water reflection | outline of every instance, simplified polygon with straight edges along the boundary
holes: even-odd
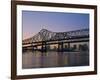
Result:
[[[44,53],[42,53],[38,51],[33,52],[31,51],[25,51],[27,52],[23,52],[22,57],[22,67],[23,69],[32,68],[40,68],[55,67],[61,67],[76,66],[84,66],[89,65],[89,55],[88,54],[90,53],[86,52],[56,52],[52,51]]]

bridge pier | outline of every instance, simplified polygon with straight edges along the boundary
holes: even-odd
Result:
[[[41,51],[44,52],[48,51],[47,50],[46,42],[44,41],[42,41]]]
[[[68,50],[70,50],[70,43],[68,43]]]
[[[59,42],[61,43],[58,43],[58,51],[64,52],[62,51],[64,51],[63,42]]]
[[[32,46],[32,51],[34,51],[34,46]]]
[[[36,51],[38,49],[37,46],[32,45],[31,51],[32,49],[32,51]]]

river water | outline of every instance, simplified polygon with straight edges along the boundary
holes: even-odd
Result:
[[[33,52],[31,51],[25,51],[27,52],[23,52],[22,55],[22,67],[23,69],[34,68],[41,68],[56,67],[62,67],[77,66],[88,66],[89,64],[89,52],[55,52],[53,51],[42,53],[38,51]]]

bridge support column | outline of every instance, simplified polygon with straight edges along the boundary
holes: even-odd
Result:
[[[43,41],[42,43],[41,50],[42,52],[46,52],[47,50],[46,42]]]
[[[43,52],[44,46],[42,45],[44,45],[42,41],[41,51]]]
[[[34,51],[34,47],[33,44],[31,44],[32,48],[31,46],[32,51]]]
[[[70,50],[70,43],[68,43],[68,50]]]
[[[58,43],[58,51],[60,51],[60,43]]]
[[[63,42],[61,42],[61,51],[63,52],[64,51]]]
[[[32,51],[34,51],[34,46],[32,46]]]
[[[58,51],[64,52],[62,51],[64,51],[63,42],[59,43],[58,44]]]
[[[45,41],[44,43],[45,51],[44,49],[45,53],[47,50],[47,46]]]

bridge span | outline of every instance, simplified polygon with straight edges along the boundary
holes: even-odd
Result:
[[[23,44],[22,48],[23,46],[23,51],[28,50],[39,51],[43,52],[50,51],[63,51],[61,52],[66,51],[77,51],[84,50],[88,50],[89,46],[89,29],[84,29],[72,31],[66,32],[54,32],[44,29],[41,30],[41,31],[32,37],[24,40],[23,39],[22,46]]]

